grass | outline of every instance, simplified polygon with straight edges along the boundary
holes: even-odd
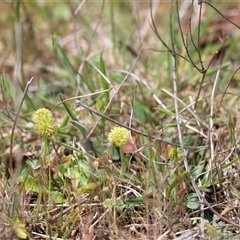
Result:
[[[230,15],[229,9],[239,9],[238,3],[227,3],[186,1],[174,2],[136,2],[132,1],[64,2],[15,1],[0,3],[3,13],[0,17],[2,33],[0,37],[1,69],[0,156],[0,239],[158,239],[239,239],[239,127],[238,114],[239,96],[238,92],[239,64],[239,27],[234,25],[238,20]],[[33,113],[40,108],[51,109],[59,130],[51,137],[43,139],[34,132]],[[123,127],[131,131],[131,141],[120,148],[108,144],[108,135],[115,126]],[[227,28],[227,37],[223,36]]]

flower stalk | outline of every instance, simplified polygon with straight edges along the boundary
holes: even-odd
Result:
[[[119,127],[114,127],[110,132],[108,136],[108,140],[110,144],[118,148],[120,153],[121,162],[121,166],[120,175],[123,176],[125,172],[128,167],[128,162],[125,157],[124,154],[122,147],[126,145],[130,140],[131,135],[129,130],[125,129],[127,128]]]

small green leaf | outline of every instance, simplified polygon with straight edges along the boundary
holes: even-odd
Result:
[[[137,100],[136,100],[134,104],[134,115],[136,119],[140,122],[146,122],[146,121],[149,116],[147,113],[149,112],[149,109],[141,102]]]
[[[186,146],[193,146],[195,142],[195,139],[190,135],[189,135],[183,138],[183,144]]]
[[[69,115],[71,119],[77,121],[77,119],[74,113],[73,112],[64,101],[62,94],[59,94],[59,96],[61,100],[63,103],[63,105]]]
[[[62,100],[64,100],[62,95],[60,94],[59,96],[61,100],[62,101],[63,101],[63,105],[66,110],[68,114],[72,120],[69,121],[73,124],[73,126],[80,130],[84,137],[85,136],[86,136],[87,131],[85,127],[81,124],[80,123],[74,113],[70,107],[69,109],[69,106]]]
[[[199,177],[200,173],[201,175],[204,169],[204,164],[201,165],[197,166],[195,166],[192,171],[192,172],[191,176],[192,174],[192,177],[196,178]]]
[[[67,201],[63,193],[56,191],[51,191],[48,193],[50,198],[52,198],[55,203],[58,204],[62,204],[67,202]]]
[[[101,53],[100,60],[100,69],[103,75],[106,76],[106,71],[105,64]],[[109,85],[105,78],[102,76],[101,75],[101,79],[102,85],[104,89],[108,89],[109,87]]]
[[[210,170],[209,172],[207,172],[204,176],[202,180],[201,178],[201,181],[198,187],[201,189],[205,189],[212,185],[213,184],[212,173]]]
[[[66,127],[69,120],[69,115],[65,114],[65,117],[64,115],[63,119],[59,128],[61,129],[65,127],[65,125]]]
[[[70,121],[73,125],[75,127],[80,130],[84,137],[85,135],[86,137],[87,131],[87,130],[79,121],[71,120]]]
[[[90,91],[90,92],[94,92],[95,90],[92,84],[91,85],[91,81],[88,80],[90,79],[88,79],[84,76],[80,74],[79,75],[80,77],[82,82],[87,86]]]
[[[108,208],[113,206],[113,200],[108,198],[104,200],[103,205],[104,208]]]
[[[140,205],[144,204],[144,201],[142,197],[137,197],[139,198],[132,198],[128,199],[124,202],[128,203],[126,204],[137,205],[135,206]]]
[[[66,53],[63,49],[59,44],[56,45],[57,49],[57,52],[58,56],[64,67],[69,73],[74,73],[76,72],[73,67]],[[75,79],[73,78],[69,79],[75,81]]]
[[[25,189],[28,191],[30,191],[38,193],[40,190],[40,188],[38,184],[36,184],[35,180],[32,178],[27,178],[24,184]]]
[[[105,208],[114,207],[118,210],[123,210],[126,206],[126,205],[121,199],[117,199],[115,202],[113,199],[106,199],[103,203],[103,207]]]
[[[162,112],[165,116],[174,117],[175,115],[175,113],[171,112],[171,111],[160,108],[156,108],[156,110],[158,110],[161,114]]]
[[[97,186],[95,183],[90,183],[86,184],[77,189],[77,194],[80,195],[84,193],[88,193],[94,190]]]
[[[125,207],[126,209],[126,204],[120,199],[117,199],[115,203],[115,206],[117,210],[122,210],[120,211],[124,210]]]
[[[198,197],[196,193],[191,193],[187,196],[186,203],[187,208],[195,210],[199,208],[199,204],[198,201],[199,201]]]
[[[106,69],[105,64],[101,53],[100,60],[100,70],[102,74],[101,77],[101,81],[103,89],[105,90],[109,88],[109,84],[107,80],[105,79],[106,77]],[[106,101],[108,102],[109,100],[109,92],[105,92],[104,95]]]

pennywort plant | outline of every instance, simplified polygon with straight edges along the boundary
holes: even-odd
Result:
[[[44,139],[44,148],[43,146],[44,152],[43,150],[44,154],[44,164],[46,164],[47,151],[48,147],[48,139],[52,137],[57,131],[58,127],[51,111],[45,108],[41,108],[39,109],[33,113],[33,119],[35,131],[38,135]]]
[[[49,147],[48,140],[55,135],[58,129],[58,127],[51,111],[45,108],[41,108],[34,112],[32,117],[33,119],[35,131],[44,141],[43,142],[43,160],[42,162],[43,172],[41,175],[43,184],[47,186],[48,186],[46,190],[44,188],[44,192],[46,191],[50,192],[51,188],[51,167],[49,163],[48,165],[47,158],[48,160]],[[40,190],[39,193],[38,201],[40,201],[42,196],[42,190]],[[47,225],[47,232],[51,233],[50,232],[50,227],[48,223]],[[44,170],[47,165],[48,167],[48,173],[44,171]],[[47,213],[47,218],[49,218],[48,214]],[[48,182],[46,182],[46,179],[48,179]]]
[[[108,140],[110,144],[120,148],[127,144],[130,140],[130,131],[122,127],[114,127],[111,131],[108,136]]]
[[[124,153],[122,147],[126,145],[130,140],[131,135],[129,130],[125,129],[127,128],[119,127],[114,127],[110,132],[108,135],[108,140],[110,144],[118,148],[120,152],[121,164],[121,176],[123,176],[128,164],[127,160],[125,158]]]
[[[35,128],[35,131],[40,137],[45,138],[49,138],[53,136],[57,131],[58,127],[51,111],[45,108],[41,108],[39,109],[33,113],[33,120]]]

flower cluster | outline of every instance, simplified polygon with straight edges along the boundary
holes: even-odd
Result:
[[[121,147],[127,144],[130,140],[130,131],[125,128],[121,127],[114,127],[110,132],[108,135],[108,139],[109,143],[117,147]]]
[[[181,159],[182,157],[182,153],[181,148],[174,148],[172,146],[168,152],[168,157],[170,161],[175,162]]]
[[[33,113],[33,120],[35,127],[35,132],[40,136],[44,138],[49,138],[53,136],[56,132],[58,128],[57,124],[56,124],[55,120],[51,111],[45,108],[41,108],[39,109]]]

